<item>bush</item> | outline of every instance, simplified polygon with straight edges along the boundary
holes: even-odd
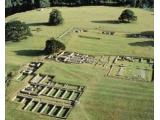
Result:
[[[55,40],[54,38],[50,38],[50,39],[46,41],[46,45],[44,51],[48,54],[59,52],[60,50],[64,50],[65,49],[65,45],[59,41]]]
[[[118,19],[119,19],[120,22],[128,22],[129,23],[137,20],[137,16],[135,16],[134,12],[128,9],[127,9],[123,11]]]
[[[14,41],[18,41],[22,39],[26,38],[26,37],[31,35],[30,29],[28,25],[23,22],[19,21],[11,21],[13,22],[9,22],[5,24],[5,37],[6,41],[10,41],[8,40]]]
[[[51,25],[55,25],[62,24],[63,23],[63,19],[61,15],[61,12],[59,10],[55,9],[53,9],[50,14],[49,21],[50,26]]]

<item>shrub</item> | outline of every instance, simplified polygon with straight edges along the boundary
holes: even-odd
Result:
[[[60,11],[56,9],[53,9],[50,14],[49,20],[49,24],[52,25],[57,25],[62,23],[63,21],[63,19]]]
[[[10,41],[8,40],[14,41],[18,41],[22,39],[26,38],[26,37],[31,35],[30,29],[28,25],[23,22],[19,21],[11,21],[13,22],[9,22],[5,24],[5,37],[6,41]]]
[[[59,41],[54,39],[55,38],[50,38],[50,39],[46,41],[46,45],[44,51],[48,54],[59,52],[60,50],[64,50],[65,49],[65,45]]]
[[[119,18],[118,18],[120,22],[128,22],[129,23],[137,20],[137,16],[135,16],[134,12],[129,9],[127,9],[123,11],[122,12]]]

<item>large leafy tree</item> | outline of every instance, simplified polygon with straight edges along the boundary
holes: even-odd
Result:
[[[31,35],[30,29],[28,25],[23,22],[19,21],[12,21],[5,24],[5,37],[6,41],[10,41],[8,40],[13,41],[18,41],[22,39],[26,38],[26,37]]]
[[[54,53],[53,54],[61,50],[64,50],[65,49],[65,45],[59,41],[54,39],[55,38],[50,38],[50,39],[46,41],[46,43],[44,51],[48,54]]]
[[[120,22],[128,22],[129,23],[137,20],[137,16],[135,16],[134,12],[132,10],[128,9],[127,9],[123,11],[122,12],[119,18],[118,18]]]
[[[49,24],[52,25],[57,25],[62,23],[63,21],[63,19],[60,11],[56,9],[53,9],[50,14],[49,19]]]

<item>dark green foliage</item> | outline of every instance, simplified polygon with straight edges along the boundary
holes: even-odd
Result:
[[[26,11],[26,10],[30,10],[34,8],[34,0],[22,0],[21,10]]]
[[[19,12],[30,10],[34,8],[35,8],[34,0],[5,0],[5,10],[6,16],[12,14]]]
[[[120,4],[123,5],[131,5],[129,6],[134,7],[147,8],[153,8],[154,6],[154,0],[117,0],[122,3]]]
[[[134,12],[129,9],[127,9],[123,11],[118,19],[119,19],[120,22],[128,22],[129,23],[137,20],[137,16],[135,16]]]
[[[35,0],[35,6],[38,8],[43,8],[51,6],[50,5],[50,0]]]
[[[12,72],[9,72],[7,75],[8,78],[11,78],[13,76]]]
[[[49,7],[50,5],[50,4],[49,0],[40,0],[40,8]]]
[[[29,26],[24,23],[25,22],[18,21],[12,21],[5,24],[5,37],[6,41],[18,41],[22,39],[26,38],[26,37],[31,35],[30,28],[28,27]]]
[[[5,0],[5,13],[8,15],[12,13],[13,13],[12,8],[12,4],[11,0]]]
[[[5,0],[5,7],[7,8],[12,7],[12,3],[11,0]]]
[[[50,14],[49,21],[50,26],[51,25],[55,25],[62,24],[63,20],[62,16],[60,11],[56,9],[53,9]]]
[[[54,38],[50,38],[50,39],[46,41],[46,45],[44,51],[48,54],[55,53],[61,50],[64,50],[65,49],[65,45],[59,41],[55,40]]]
[[[134,7],[149,8],[153,8],[154,6],[154,0],[5,0],[6,16],[12,14],[23,11],[30,10],[36,8],[41,8],[51,6],[73,6],[90,5],[101,5],[118,6],[124,6],[128,5]]]
[[[13,78],[13,73],[11,72],[9,72],[5,78],[5,83],[7,88],[8,87],[11,81],[12,76]]]

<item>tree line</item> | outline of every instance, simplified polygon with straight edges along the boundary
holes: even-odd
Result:
[[[91,5],[97,5],[120,6],[124,6],[128,5],[132,7],[140,7],[142,8],[147,7],[153,8],[154,6],[154,0],[5,0],[5,4],[6,16],[19,12],[21,12],[38,8],[41,8],[53,6],[74,6]]]

